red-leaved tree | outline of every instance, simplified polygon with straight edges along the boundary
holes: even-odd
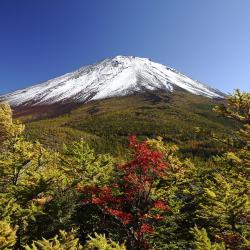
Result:
[[[153,225],[155,221],[164,219],[164,212],[170,210],[165,200],[156,199],[154,193],[161,180],[165,175],[165,171],[168,165],[164,160],[164,156],[158,151],[150,149],[146,142],[139,143],[134,135],[129,138],[130,146],[133,151],[133,159],[127,163],[116,167],[118,174],[115,182],[103,188],[100,188],[96,186],[85,186],[78,189],[86,197],[83,202],[89,204],[94,204],[100,208],[105,214],[111,215],[114,219],[119,221],[122,228],[126,231],[127,237],[127,243],[130,249],[148,249],[149,247],[145,238],[145,234],[154,234],[154,229]]]

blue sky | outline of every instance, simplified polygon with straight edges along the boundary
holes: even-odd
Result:
[[[35,0],[0,0],[0,93],[3,93],[35,84],[74,70],[84,65],[92,63],[105,58],[120,54],[147,57],[157,62],[170,66],[193,78],[226,92],[230,92],[237,88],[250,92],[250,0],[211,0],[207,1],[195,0]]]

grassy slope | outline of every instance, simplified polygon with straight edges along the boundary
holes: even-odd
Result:
[[[183,150],[188,144],[193,145],[195,140],[197,145],[202,145],[196,142],[207,140],[207,138],[199,138],[194,132],[194,127],[199,127],[216,132],[220,134],[229,133],[237,126],[229,121],[218,117],[212,111],[212,107],[221,102],[193,95],[186,92],[177,91],[169,96],[165,93],[150,93],[142,95],[137,95],[113,98],[97,101],[85,104],[75,109],[68,114],[54,118],[35,121],[27,123],[28,136],[32,139],[38,139],[49,146],[56,147],[64,142],[68,143],[81,137],[85,139],[99,152],[109,152],[120,155],[124,154],[124,146],[127,142],[127,136],[131,134],[136,134],[141,137],[155,137],[160,135],[169,141],[182,145]]]

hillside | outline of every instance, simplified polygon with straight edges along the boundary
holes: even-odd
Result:
[[[160,136],[169,141],[182,145],[186,148],[190,148],[190,145],[196,143],[197,150],[204,151],[201,143],[196,141],[204,141],[210,136],[208,132],[206,136],[195,133],[196,127],[201,127],[203,130],[217,132],[222,135],[231,133],[236,127],[236,124],[227,119],[218,117],[212,110],[215,105],[226,102],[222,100],[217,100],[191,94],[185,91],[177,90],[173,93],[169,93],[151,92],[121,97],[117,97],[94,101],[76,107],[67,113],[53,118],[44,119],[46,112],[24,116],[20,118],[26,122],[28,137],[34,140],[38,139],[46,145],[56,148],[63,143],[68,143],[75,139],[83,138],[100,152],[109,152],[121,155],[127,142],[127,137],[132,134],[135,134],[142,138]],[[46,109],[49,110],[49,105]],[[52,115],[52,113],[47,114]]]

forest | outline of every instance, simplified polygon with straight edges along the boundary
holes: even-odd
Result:
[[[93,250],[147,250],[151,249],[162,250],[190,249],[197,250],[250,250],[249,198],[250,142],[250,93],[237,90],[225,102],[213,107],[214,119],[229,119],[236,125],[230,131],[225,129],[223,134],[212,122],[206,128],[198,126],[192,120],[188,126],[194,138],[200,138],[181,146],[177,145],[180,135],[174,131],[167,135],[167,129],[156,122],[156,126],[145,125],[149,132],[142,135],[140,129],[136,129],[137,123],[126,122],[126,140],[122,123],[110,128],[123,135],[124,149],[114,141],[117,137],[112,137],[112,143],[98,141],[98,145],[88,143],[95,137],[91,136],[86,140],[80,134],[68,139],[66,144],[63,140],[55,147],[49,146],[50,134],[46,133],[46,138],[39,140],[39,133],[44,133],[43,127],[36,127],[36,133],[29,128],[39,123],[39,119],[25,128],[24,122],[13,118],[11,107],[6,103],[0,103],[0,249],[43,250],[47,249],[66,250],[88,249]],[[96,128],[85,121],[73,124],[88,132]],[[109,149],[111,144],[117,146],[116,150]],[[154,127],[164,132],[159,133],[153,131]],[[97,123],[96,126],[103,127],[105,123]],[[109,147],[105,152],[104,147]],[[163,117],[164,113],[158,113]]]

